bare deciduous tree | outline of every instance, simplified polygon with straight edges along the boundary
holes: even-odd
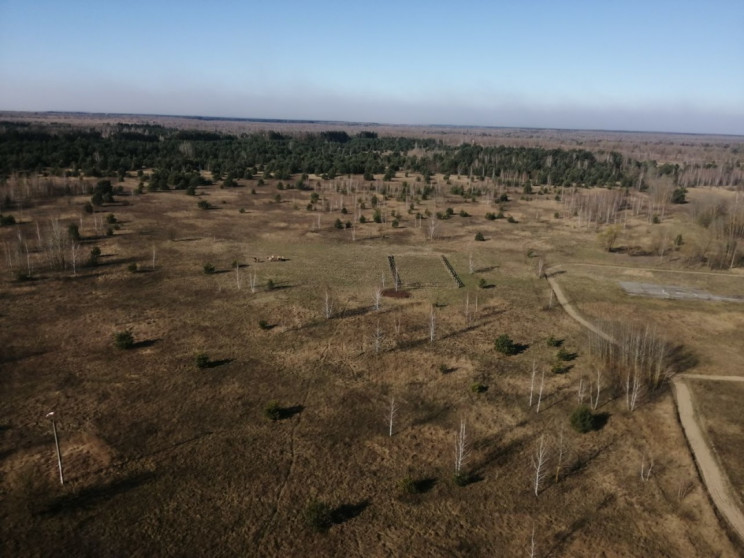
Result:
[[[398,404],[397,404],[394,396],[390,398],[387,416],[388,424],[389,436],[392,437],[394,430],[394,421],[396,417],[398,410]]]
[[[531,408],[533,404],[533,400],[534,388],[535,378],[537,369],[535,360],[534,359],[532,364],[531,381],[530,386],[529,407]]]
[[[649,456],[647,461],[646,452],[642,453],[642,457],[640,469],[640,478],[644,483],[650,479],[654,463],[652,458]]]
[[[257,288],[257,275],[254,271],[253,273],[249,273],[249,284],[251,292],[251,293],[255,293]]]
[[[375,347],[375,354],[379,354],[381,349],[384,336],[381,329],[379,321],[378,321],[373,338]]]
[[[432,215],[429,219],[428,229],[429,235],[429,240],[433,240],[438,226],[438,222],[436,218]]]
[[[431,344],[435,340],[436,328],[436,318],[433,304],[430,309],[429,324],[429,338]]]
[[[326,289],[324,299],[324,315],[327,320],[333,317],[334,307],[334,301],[329,291]]]
[[[382,295],[382,288],[378,287],[375,289],[374,296],[374,307],[376,311],[379,311],[381,303]]]
[[[77,262],[77,258],[80,246],[76,243],[73,242],[71,245],[71,259],[73,272],[73,276],[76,276]],[[30,270],[29,273],[30,275]]]
[[[540,409],[543,392],[544,386],[545,370],[544,372],[544,368],[541,373],[541,380],[537,403],[536,408],[536,413],[539,413]]]
[[[555,473],[555,482],[558,483],[563,467],[565,452],[565,447],[564,428],[562,425],[559,431],[559,435],[557,445],[557,451]]]
[[[532,463],[534,474],[533,488],[535,496],[539,496],[540,487],[546,475],[547,450],[547,446],[545,442],[544,435],[541,435],[535,450],[532,456]]]
[[[601,392],[601,371],[598,367],[596,371],[597,372],[596,389],[596,397],[592,397],[592,390],[589,394],[590,396],[590,400],[593,410],[596,410],[598,406]]]
[[[455,451],[455,474],[458,475],[462,472],[462,468],[467,462],[469,455],[469,447],[467,439],[465,419],[462,419],[459,428],[456,438]]]

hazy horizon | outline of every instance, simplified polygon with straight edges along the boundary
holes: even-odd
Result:
[[[442,2],[379,2],[372,6],[357,6],[327,1],[307,3],[286,1],[254,6],[215,1],[206,10],[197,2],[114,2],[94,6],[81,1],[28,3],[0,0],[0,110],[137,114],[379,123],[383,124],[473,126],[744,135],[744,72],[735,70],[744,58],[744,2],[724,1],[707,3],[654,1],[602,6],[580,1],[558,4],[540,1],[518,6],[463,2],[456,9]]]

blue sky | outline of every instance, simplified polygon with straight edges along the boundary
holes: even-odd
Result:
[[[330,1],[150,1],[0,0],[0,110],[49,110],[361,121],[367,122],[577,128],[744,134],[744,1],[530,1]]]

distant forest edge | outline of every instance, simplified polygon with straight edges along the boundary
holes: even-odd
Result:
[[[181,130],[146,124],[119,124],[96,128],[80,128],[57,125],[42,125],[17,122],[0,122],[0,180],[15,174],[48,174],[59,176],[117,177],[121,180],[129,173],[152,169],[150,189],[183,189],[198,185],[204,171],[210,172],[213,180],[225,179],[228,186],[238,179],[251,179],[259,173],[278,179],[288,179],[297,174],[316,175],[328,179],[346,175],[364,175],[366,180],[392,181],[397,172],[420,173],[427,182],[435,174],[466,176],[474,180],[489,180],[508,186],[542,185],[588,187],[601,186],[646,189],[648,180],[662,177],[679,186],[705,185],[690,179],[699,165],[659,164],[655,161],[638,161],[614,151],[531,147],[483,146],[474,142],[451,146],[439,140],[408,137],[380,137],[376,132],[364,131],[351,135],[344,131],[285,133],[273,131],[236,134],[196,130]],[[717,173],[730,186],[742,182],[740,161]]]

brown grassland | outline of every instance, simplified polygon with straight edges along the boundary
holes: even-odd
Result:
[[[591,378],[595,367],[586,350],[586,333],[551,301],[548,284],[535,273],[538,260],[565,265],[559,279],[569,297],[590,320],[627,320],[653,324],[663,337],[684,345],[691,355],[687,372],[742,375],[744,304],[629,298],[616,282],[624,279],[695,287],[726,295],[744,296],[744,275],[735,271],[687,274],[683,256],[697,235],[685,205],[671,209],[658,226],[639,216],[629,220],[618,244],[651,245],[658,230],[685,234],[685,244],[672,251],[635,256],[601,249],[596,226],[580,226],[552,193],[523,199],[515,189],[505,210],[517,223],[483,218],[497,206],[445,194],[417,202],[413,215],[406,203],[388,198],[382,207],[387,223],[371,223],[370,191],[359,191],[369,221],[352,229],[335,229],[341,203],[351,208],[354,196],[336,192],[337,183],[364,183],[359,176],[326,182],[309,177],[334,210],[307,211],[310,192],[278,190],[273,179],[251,193],[256,181],[241,181],[241,188],[200,187],[195,198],[176,191],[123,196],[89,216],[80,210],[88,197],[58,198],[14,213],[25,236],[36,236],[36,222],[80,223],[82,254],[99,245],[102,253],[97,266],[53,271],[37,266],[31,280],[18,281],[6,264],[0,284],[0,553],[4,556],[405,556],[529,556],[534,536],[535,556],[737,556],[743,550],[716,518],[687,447],[668,388],[644,395],[634,413],[626,410],[623,393],[606,389],[596,409],[606,421],[598,430],[581,435],[569,427],[580,378]],[[691,383],[706,430],[740,496],[744,487],[742,386]],[[456,436],[461,420],[467,427],[469,484],[460,487],[453,480]],[[309,528],[304,514],[315,499],[331,506],[331,527],[320,533]],[[382,297],[379,311],[373,307],[377,287],[393,288],[389,256],[394,256],[408,298]],[[535,496],[533,458],[541,436],[549,447],[547,472]],[[551,335],[577,356],[564,374],[552,373],[557,349],[545,343]],[[546,376],[539,414],[529,404],[532,363]],[[55,411],[66,480],[59,486],[49,412]],[[428,218],[417,224],[415,211],[443,211],[449,206],[455,215],[439,222],[431,239]],[[519,354],[505,357],[494,350],[494,340],[504,332],[522,347]],[[131,329],[135,347],[117,350],[113,334]],[[118,227],[107,237],[98,221],[113,212]],[[445,255],[466,286],[457,289],[440,256]],[[264,409],[275,400],[281,409],[278,421],[267,418]],[[397,406],[392,436],[387,435],[391,397]],[[650,479],[641,481],[641,462],[654,461]],[[16,228],[2,228],[0,242],[12,243]],[[415,480],[416,494],[400,490],[405,478]],[[210,355],[207,368],[194,364],[198,353]],[[133,191],[137,181],[127,178],[124,191]],[[392,227],[392,210],[400,214],[399,227]],[[197,200],[207,200],[213,209],[198,209]],[[215,273],[204,273],[204,263],[214,264]],[[689,196],[719,195],[703,189]]]

